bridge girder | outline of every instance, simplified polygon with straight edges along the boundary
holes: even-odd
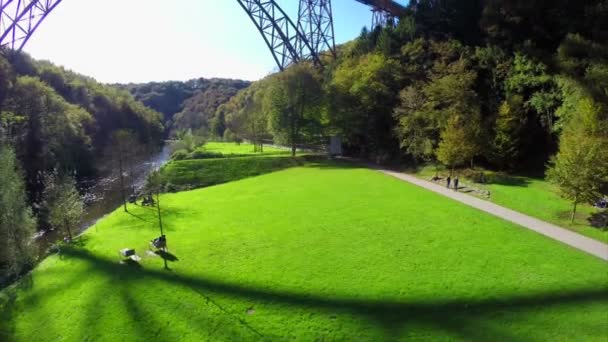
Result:
[[[262,36],[280,70],[284,70],[289,65],[305,59],[312,60],[317,66],[322,66],[320,55],[324,53],[328,53],[335,56],[335,43],[331,0],[300,0],[297,26],[274,0],[236,0],[246,12]],[[47,16],[63,0],[0,0],[0,48],[20,51]],[[373,18],[372,26],[384,25],[398,15],[405,7],[391,0],[355,0],[364,4],[372,6]]]
[[[283,70],[292,63],[296,63],[303,59],[302,51],[306,51],[316,65],[321,65],[321,61],[311,46],[307,38],[298,30],[296,26],[290,18],[274,0],[237,0],[238,2],[248,15],[258,30],[262,35],[275,60],[280,70]]]
[[[18,51],[22,49],[29,39],[49,13],[62,1],[60,0],[0,0],[0,47]]]
[[[384,27],[385,27],[389,25],[393,25],[396,19],[395,18],[391,13],[381,9],[372,9],[372,21],[371,26],[372,30],[379,26]]]
[[[372,9],[372,22],[371,26],[372,30],[378,26],[382,26],[382,27],[395,24],[395,21],[406,11],[406,7],[393,0],[355,0],[358,2],[371,7]]]

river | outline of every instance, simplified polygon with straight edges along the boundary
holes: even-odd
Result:
[[[113,174],[82,182],[80,185],[84,192],[83,199],[85,203],[85,212],[82,218],[78,234],[82,233],[88,228],[95,224],[96,222],[122,205],[122,193],[118,174]],[[125,177],[128,186],[138,191],[144,186],[146,178],[150,171],[158,169],[168,161],[171,154],[168,142],[160,151],[135,163],[132,169],[132,174]],[[60,239],[62,234],[56,231],[48,231],[37,234],[35,238],[38,250],[38,255],[43,258],[47,253],[48,248],[50,247]]]

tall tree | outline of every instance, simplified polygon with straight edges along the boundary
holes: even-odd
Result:
[[[513,169],[517,167],[517,163],[522,153],[523,148],[524,132],[527,116],[523,108],[523,100],[521,96],[515,95],[501,104],[494,128],[495,132],[495,136],[493,142],[493,151],[492,158],[496,164],[502,167],[506,167]]]
[[[45,189],[43,195],[43,205],[48,223],[54,228],[63,231],[67,234],[69,241],[73,240],[73,233],[78,228],[84,212],[84,205],[81,197],[76,187],[76,182],[72,176],[65,174],[61,175],[56,171],[45,174]]]
[[[301,143],[306,136],[310,137],[314,136],[319,127],[320,115],[323,94],[319,76],[312,65],[305,63],[301,63],[292,66],[280,74],[274,79],[269,92],[269,102],[270,126],[275,135],[283,138],[291,147],[293,156],[295,156],[297,144]]]
[[[122,129],[112,133],[111,141],[109,147],[109,153],[116,166],[119,178],[120,179],[121,193],[124,211],[128,212],[127,203],[127,189],[129,180],[132,176],[132,166],[139,150],[139,144],[133,132]],[[125,174],[129,174],[126,178]]]
[[[453,170],[455,167],[460,166],[471,160],[475,155],[477,148],[475,138],[471,133],[471,131],[461,119],[457,116],[450,118],[446,127],[441,134],[441,140],[437,149],[436,152],[438,160]]]
[[[25,192],[25,187],[15,154],[11,147],[0,141],[0,279],[4,277],[11,277],[21,272],[33,262],[33,257],[31,240],[35,230],[36,222],[27,203]]]
[[[159,227],[160,232],[162,237],[164,234],[162,216],[160,201],[160,194],[163,189],[164,183],[161,171],[159,170],[153,170],[148,176],[146,180],[146,190],[150,195],[154,194],[156,198],[155,205],[157,209],[157,215]]]
[[[559,151],[551,161],[551,166],[547,173],[549,180],[559,186],[560,192],[563,197],[572,201],[573,205],[571,216],[571,223],[575,218],[578,203],[589,203],[601,197],[602,187],[608,183],[608,136],[608,124],[601,107],[594,103],[590,98],[580,100],[578,106],[579,112],[570,120],[564,129],[560,140]]]
[[[366,157],[379,153],[394,152],[395,142],[392,132],[394,125],[394,120],[391,114],[397,99],[397,88],[400,67],[397,62],[378,53],[371,53],[359,57],[345,59],[336,69],[332,78],[327,87],[329,108],[329,125],[340,135],[348,150]]]

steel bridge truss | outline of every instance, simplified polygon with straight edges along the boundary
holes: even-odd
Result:
[[[309,58],[317,65],[322,65],[318,52],[315,48],[324,45],[316,44],[317,40],[311,41],[308,39],[318,37],[317,30],[314,34],[307,31],[303,32],[298,30],[298,26],[304,27],[299,22],[297,27],[290,18],[274,0],[237,0],[238,2],[248,15],[258,30],[262,35],[276,62],[280,70],[284,70],[289,65]],[[312,12],[302,11],[302,4],[300,4],[300,10],[302,14],[302,20],[320,22],[324,23],[327,21],[318,19]],[[331,0],[314,0],[311,2],[318,2],[327,3]],[[331,9],[331,5],[324,7]],[[331,32],[333,36],[333,24]],[[311,42],[318,45],[313,46]],[[302,0],[302,2],[310,2],[308,1]],[[318,26],[324,28],[324,25]]]
[[[401,14],[403,14],[406,9],[403,5],[393,0],[355,0],[372,8],[372,22],[371,26],[372,30],[379,26],[384,27],[388,25],[394,25],[398,19]]]
[[[375,9],[372,9],[372,22],[371,24],[372,30],[379,26],[384,27],[389,26],[393,26],[395,23],[395,17],[389,12],[382,9],[377,8],[373,8]]]
[[[318,56],[325,54],[335,57],[335,41],[331,0],[300,0],[298,15],[298,30],[306,39],[312,48],[312,52]],[[311,51],[307,50],[303,41],[300,41],[297,48],[299,55],[303,58],[312,59]]]
[[[318,66],[322,66],[321,54],[335,55],[335,43],[331,0],[300,0],[299,4],[298,19],[295,24],[274,0],[237,0],[260,32],[280,70],[284,70],[288,65],[304,60],[310,60]],[[0,50],[11,50],[20,51],[47,16],[63,0],[0,0]],[[393,22],[403,7],[392,0],[355,0],[372,7],[373,12],[372,27],[379,25],[384,26]]]
[[[22,49],[29,39],[49,13],[62,1],[60,0],[0,0],[0,47],[18,51]]]

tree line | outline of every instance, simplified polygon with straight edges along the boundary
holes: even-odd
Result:
[[[163,121],[165,125],[167,134],[173,137],[178,133],[190,129],[194,130],[207,129],[218,106],[226,102],[240,90],[250,85],[249,81],[215,78],[208,79],[202,78],[185,81],[149,82],[150,83],[115,85],[118,87],[127,90],[137,99],[149,107],[158,111],[163,114]]]
[[[317,143],[332,135],[341,136],[346,154],[380,162],[394,160],[411,163],[439,162],[450,168],[477,165],[505,171],[544,173],[547,166],[551,166],[550,178],[565,186],[573,181],[586,183],[588,191],[582,191],[582,186],[570,184],[564,195],[575,202],[588,201],[606,192],[608,173],[608,36],[608,2],[596,0],[570,1],[500,1],[419,0],[410,2],[407,13],[392,25],[363,30],[358,38],[338,47],[336,59],[325,58],[322,71],[304,62],[255,82],[218,108],[210,122],[209,134],[231,140],[247,139],[258,144],[267,139],[294,146],[301,143]],[[565,165],[578,165],[576,170]]]

